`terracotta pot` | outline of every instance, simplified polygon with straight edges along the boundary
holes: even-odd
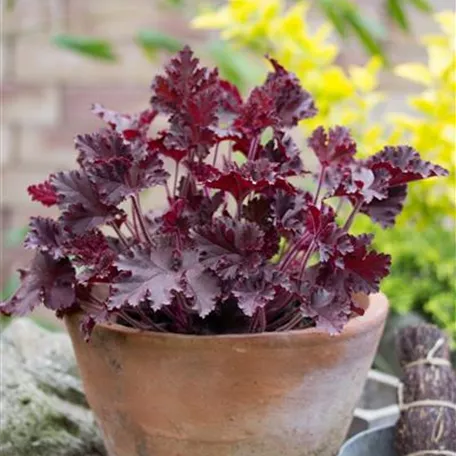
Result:
[[[369,296],[368,308],[364,316],[352,319],[340,336],[332,336],[315,329],[250,335],[196,336],[142,332],[116,325],[95,327],[90,343],[85,343],[79,330],[79,315],[67,316],[66,323],[74,345],[88,400],[98,420],[110,456],[334,456],[342,443],[377,347],[386,317],[388,305],[384,294]]]

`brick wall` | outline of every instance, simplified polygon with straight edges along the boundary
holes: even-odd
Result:
[[[1,46],[2,58],[1,70],[2,80],[1,92],[3,109],[0,122],[2,186],[1,203],[1,232],[9,228],[24,225],[30,214],[49,214],[49,210],[30,202],[25,190],[29,184],[41,181],[53,170],[72,167],[75,155],[72,146],[74,133],[93,130],[99,122],[88,112],[89,105],[96,100],[113,109],[132,111],[144,107],[149,97],[148,87],[154,72],[154,65],[146,59],[132,41],[133,34],[140,28],[152,28],[177,35],[184,41],[192,43],[202,39],[202,35],[188,29],[186,17],[190,15],[190,11],[160,9],[159,0],[17,0],[14,9],[3,13]],[[50,35],[61,32],[76,34],[85,34],[107,38],[114,42],[121,62],[113,64],[96,62],[57,48],[50,41]],[[395,62],[423,57],[422,52],[415,44],[412,37],[405,37],[391,29],[388,45]],[[11,269],[24,261],[27,253],[5,249],[2,253],[2,278],[7,277]],[[382,83],[391,93],[391,100],[399,102],[410,87],[387,75]],[[359,60],[362,55],[355,44],[350,43],[341,58],[343,64]],[[368,7],[370,14],[384,20],[381,0],[362,0],[363,7]],[[429,19],[414,13],[414,26],[417,33],[429,32],[433,26]],[[452,0],[434,0],[436,8],[454,8]]]

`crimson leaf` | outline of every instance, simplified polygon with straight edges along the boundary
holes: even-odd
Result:
[[[117,258],[117,253],[109,244],[107,240],[100,230],[93,230],[73,238],[67,247],[69,253],[75,257],[73,261],[78,265],[84,268],[78,275],[78,279],[82,282],[91,281],[105,281],[110,280],[116,275],[116,271],[113,265],[114,260]]]
[[[47,180],[41,183],[34,185],[29,186],[27,190],[31,197],[33,201],[37,201],[41,202],[44,206],[52,206],[58,204],[58,197],[55,191],[50,182]]]

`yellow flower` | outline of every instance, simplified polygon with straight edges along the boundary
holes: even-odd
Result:
[[[427,49],[428,59],[427,64],[407,63],[396,68],[396,73],[400,76],[419,83],[424,86],[423,92],[418,95],[410,97],[409,104],[412,109],[410,114],[390,116],[390,120],[395,132],[394,142],[409,143],[419,151],[425,159],[435,161],[450,170],[449,178],[431,180],[411,186],[407,203],[398,223],[406,223],[413,216],[419,228],[432,223],[454,223],[456,187],[455,175],[456,169],[456,124],[455,83],[456,63],[454,35],[455,18],[453,12],[445,12],[436,15],[436,21],[441,25],[441,34],[423,38],[422,42]]]

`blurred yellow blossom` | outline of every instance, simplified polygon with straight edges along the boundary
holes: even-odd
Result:
[[[421,40],[427,51],[428,57],[427,64],[410,63],[399,65],[395,70],[398,75],[421,85],[424,90],[418,95],[410,97],[409,104],[412,109],[410,114],[391,115],[390,120],[394,130],[394,138],[396,142],[409,143],[419,151],[426,159],[436,162],[449,169],[451,175],[443,180],[431,180],[411,186],[407,204],[404,212],[399,219],[399,223],[409,222],[411,216],[420,228],[432,223],[447,223],[453,230],[456,207],[456,107],[455,100],[456,74],[455,17],[454,12],[443,12],[434,16],[442,29],[440,34],[425,37]]]
[[[340,123],[349,126],[360,144],[360,148],[368,153],[375,152],[382,134],[380,126],[373,127],[370,120],[372,111],[383,98],[377,90],[379,71],[381,67],[380,59],[374,58],[365,66],[351,66],[347,72],[335,63],[338,52],[338,46],[331,40],[333,28],[326,22],[312,30],[308,25],[307,17],[309,6],[309,2],[299,2],[287,9],[283,0],[229,0],[225,6],[215,11],[208,11],[195,19],[192,24],[198,28],[220,29],[223,38],[241,46],[246,46],[262,54],[269,54],[298,76],[304,86],[315,98],[319,113],[315,118],[303,122],[302,126],[307,133],[318,125],[328,126]]]

